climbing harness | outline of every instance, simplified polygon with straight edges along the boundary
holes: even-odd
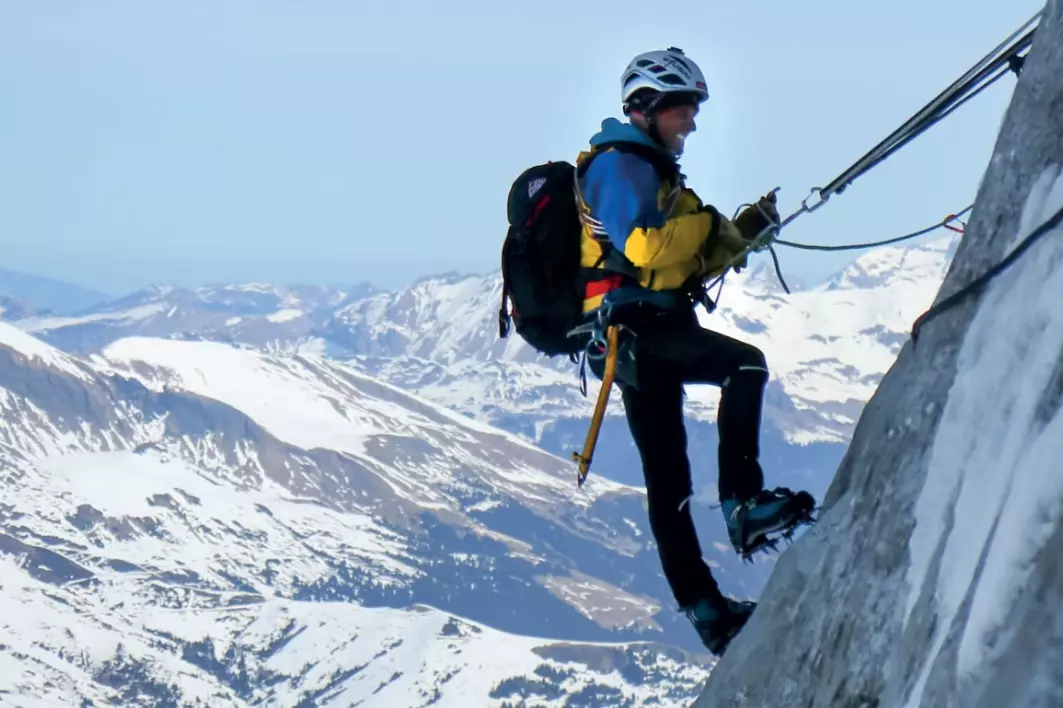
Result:
[[[665,293],[636,294],[636,291],[619,289],[605,295],[593,318],[569,331],[568,336],[588,336],[588,341],[581,356],[579,373],[581,394],[587,396],[587,384],[586,369],[588,361],[605,361],[601,384],[582,453],[573,451],[572,456],[579,466],[578,484],[581,488],[588,473],[613,384],[616,378],[619,356],[619,336],[622,331],[633,337],[638,337],[637,332],[626,326],[615,321],[614,314],[628,305],[647,300],[667,309],[675,306],[675,301]]]

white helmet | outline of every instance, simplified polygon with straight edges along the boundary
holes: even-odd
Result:
[[[621,97],[625,113],[634,108],[644,111],[650,110],[658,104],[666,93],[694,93],[698,103],[706,101],[709,96],[705,79],[701,70],[693,61],[686,57],[682,50],[674,47],[668,49],[652,51],[641,54],[632,59],[622,75]],[[644,89],[651,89],[653,92],[646,92],[649,101],[631,101],[633,95]]]

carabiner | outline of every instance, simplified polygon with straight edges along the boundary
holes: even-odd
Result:
[[[800,208],[781,222],[778,227],[780,230],[801,215],[805,213],[809,213],[817,209],[827,202],[829,196],[824,196],[821,188],[812,188],[808,196],[802,200]],[[807,202],[815,195],[819,195],[819,201],[810,206]]]
[[[606,339],[600,330],[595,330],[585,349],[586,357],[593,360],[600,360],[604,358],[608,355],[608,344]]]
[[[819,208],[829,200],[829,195],[824,196],[821,188],[815,187],[810,190],[810,194],[801,202],[803,212],[812,212]],[[818,195],[819,201],[811,206],[808,205],[808,200],[814,195]]]

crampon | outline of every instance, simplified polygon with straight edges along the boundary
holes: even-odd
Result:
[[[815,524],[818,518],[813,514],[819,510],[813,497],[805,491],[794,493],[786,488],[777,488],[770,493],[777,497],[788,497],[787,512],[788,519],[783,523],[752,533],[742,542],[736,544],[736,549],[746,563],[752,563],[754,555],[759,552],[778,551],[780,540],[791,544],[798,527]]]

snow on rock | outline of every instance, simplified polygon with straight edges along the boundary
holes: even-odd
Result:
[[[759,290],[747,290],[740,281],[714,315],[701,317],[703,325],[755,344],[764,351],[773,377],[797,403],[813,409],[827,402],[866,401],[874,391],[880,378],[892,365],[913,321],[930,305],[944,275],[948,255],[956,244],[956,238],[943,235],[913,246],[889,246],[866,253],[828,284],[784,296],[766,296]]]
[[[598,476],[577,491],[574,466],[515,436],[477,422],[333,362],[306,356],[279,356],[222,343],[132,338],[114,343],[84,367],[96,377],[79,385],[19,362],[0,368],[0,469],[10,455],[35,469],[0,473],[5,499],[64,500],[39,507],[11,501],[34,509],[39,537],[51,537],[71,519],[92,530],[92,541],[113,541],[150,532],[137,563],[177,560],[201,577],[252,565],[267,555],[259,546],[229,543],[233,557],[224,561],[195,533],[180,551],[164,544],[185,535],[187,523],[202,530],[214,544],[234,528],[276,548],[293,541],[256,523],[288,503],[268,501],[280,489],[304,505],[285,513],[285,529],[317,528],[314,543],[339,567],[297,561],[298,546],[290,554],[274,550],[285,572],[270,571],[272,589],[293,587],[289,572],[299,574],[302,583],[329,585],[338,575],[347,594],[362,587],[343,574],[371,572],[377,585],[402,580],[401,595],[427,592],[429,597],[474,596],[461,574],[487,578],[497,570],[502,581],[486,580],[482,593],[498,587],[538,597],[537,616],[545,617],[544,607],[570,605],[598,628],[619,628],[637,634],[677,631],[681,619],[654,598],[664,588],[654,554],[640,551],[648,535],[640,511],[645,492]],[[575,595],[550,597],[546,575],[565,577],[585,555],[593,557],[599,599],[628,598],[607,612],[586,612]],[[390,548],[374,559],[345,549],[342,538],[370,549],[390,535],[374,530],[381,521],[408,545]],[[415,559],[414,568],[437,562],[435,576],[417,584],[418,574],[402,573],[388,558]],[[147,464],[153,449],[187,462],[186,466]],[[552,543],[568,548],[563,560],[545,553]],[[223,501],[222,508],[186,501],[206,496]],[[639,526],[628,528],[613,518],[640,518]],[[616,561],[601,566],[602,553],[617,554]],[[204,481],[226,487],[212,494]],[[159,508],[181,512],[176,520]]]
[[[561,644],[538,638],[514,636],[425,606],[407,609],[367,608],[347,603],[314,603],[262,597],[211,608],[169,608],[150,605],[136,598],[136,578],[112,572],[100,578],[91,590],[78,583],[58,587],[36,579],[10,559],[0,555],[0,626],[6,638],[0,648],[0,695],[33,697],[31,702],[11,705],[62,706],[98,704],[199,706],[213,708],[248,708],[253,705],[378,706],[385,708],[431,703],[440,706],[504,706],[506,702],[536,696],[536,706],[565,706],[573,695],[641,705],[680,706],[688,704],[707,673],[681,652],[655,645]]]
[[[42,337],[66,351],[83,354],[98,352],[106,344],[126,336],[151,336],[245,342],[264,349],[292,351],[311,338],[314,328],[328,320],[336,310],[375,291],[371,286],[365,285],[344,289],[315,286],[284,286],[253,283],[241,285],[206,286],[193,289],[159,286],[146,288],[72,317],[28,316],[17,321],[18,327]]]
[[[278,323],[286,322],[297,319],[303,316],[304,314],[301,310],[288,308],[290,309],[281,309],[276,312],[266,316],[266,318],[269,322]]]
[[[429,421],[422,417],[411,417],[408,409],[378,394],[388,392],[402,401],[411,400],[432,408],[433,415],[453,424],[446,429],[455,440],[467,429],[497,437],[541,455],[542,451],[522,438],[427,402],[404,390],[384,384],[341,364],[308,354],[295,357],[270,355],[252,348],[214,342],[167,340],[132,336],[112,343],[93,359],[102,369],[112,368],[137,378],[158,391],[169,385],[229,404],[245,413],[277,437],[308,450],[319,447],[361,454],[368,439],[379,435],[417,437]]]
[[[132,368],[135,363],[145,364],[160,371],[158,377],[145,377],[145,382],[151,387],[170,385],[224,402],[244,412],[273,434],[289,443],[308,449],[319,447],[360,454],[368,437],[393,432],[394,422],[385,414],[397,412],[382,402],[365,402],[371,407],[385,407],[384,416],[374,415],[374,411],[345,408],[337,402],[337,393],[307,367],[299,366],[297,362],[270,357],[256,351],[213,342],[185,342],[133,337],[120,340],[107,346],[101,354],[104,360]]]
[[[864,411],[847,454],[825,499],[819,523],[781,555],[753,617],[715,669],[696,707],[705,708],[768,706],[834,706],[850,708],[1050,708],[1063,702],[1063,621],[1058,600],[1063,594],[1063,477],[1058,473],[1063,431],[1063,227],[1055,227],[984,288],[928,324],[916,346],[907,345]],[[1063,209],[1063,130],[1057,116],[1063,93],[1063,3],[1053,0],[1047,5],[954,264],[940,293],[945,298],[997,264],[1036,228]]]
[[[728,279],[719,307],[713,315],[699,310],[702,325],[754,344],[765,352],[771,372],[770,387],[786,400],[781,407],[767,406],[764,418],[793,444],[846,442],[862,407],[907,340],[911,324],[930,304],[958,243],[955,235],[935,235],[912,244],[870,249],[830,282],[784,295],[762,266]],[[558,417],[585,417],[594,403],[578,393],[578,368],[562,357],[548,359],[537,355],[515,335],[503,341],[497,337],[497,315],[501,284],[497,277],[453,277],[427,278],[405,291],[381,294],[349,305],[322,329],[325,336],[356,354],[360,364],[378,376],[472,416],[500,425],[520,418],[523,429],[542,427]],[[719,392],[714,386],[688,386],[687,412],[690,417],[709,422],[716,420]],[[618,399],[606,415],[623,415]]]
[[[1063,520],[1063,475],[1058,474],[1058,458],[1063,440],[1063,411],[1059,409],[1060,359],[1063,348],[1063,320],[1058,307],[1063,298],[1063,230],[1059,228],[1019,266],[995,279],[968,329],[958,355],[958,375],[947,400],[929,458],[929,477],[915,505],[915,528],[909,540],[910,565],[907,576],[910,589],[906,610],[908,619],[930,581],[939,619],[931,656],[925,663],[908,704],[919,706],[926,680],[948,632],[965,601],[971,602],[957,656],[957,676],[964,680],[981,668],[994,633],[999,632],[1046,542]],[[1034,183],[1023,213],[1018,234],[1021,239],[1063,207],[1063,179],[1058,166],[1052,166]],[[953,508],[954,519],[948,527],[943,523],[942,508]],[[940,567],[933,573],[929,570],[941,543]],[[1021,365],[1021,376],[1000,376]]]
[[[425,278],[402,290],[380,293],[363,288],[346,291],[307,287],[289,288],[259,284],[204,287],[194,291],[154,287],[74,318],[27,318],[17,324],[72,352],[97,352],[109,342],[132,335],[238,342],[281,353],[313,352],[337,358],[388,359],[395,363],[374,373],[445,406],[493,424],[520,430],[541,429],[556,417],[586,417],[587,400],[578,394],[578,369],[562,357],[551,359],[537,355],[516,334],[504,340],[498,338],[497,318],[502,280],[498,273],[480,276],[444,275]],[[862,406],[897,355],[913,320],[929,305],[955,249],[957,237],[935,235],[917,242],[868,250],[830,282],[784,296],[765,260],[727,281],[719,309],[711,316],[701,312],[703,325],[759,345],[767,354],[773,386],[786,400],[782,411],[768,405],[764,418],[794,444],[847,441]],[[712,386],[692,386],[688,414],[702,421],[715,421],[719,391]],[[436,367],[431,377],[419,379],[423,362]],[[497,394],[499,379],[504,379],[505,396]],[[607,414],[620,415],[619,404]],[[546,400],[548,412],[536,409]]]
[[[0,350],[6,349],[39,365],[54,369],[81,379],[88,379],[89,377],[77,360],[54,347],[28,334],[19,328],[9,323],[0,321]]]
[[[574,630],[602,638],[620,630],[656,636],[679,621],[644,592],[657,560],[631,540],[647,533],[644,524],[629,529],[589,511],[597,498],[627,519],[640,509],[637,498],[602,491],[576,495],[552,473],[553,458],[526,446],[516,447],[398,391],[318,362],[321,381],[332,375],[340,409],[355,407],[353,390],[374,385],[381,409],[389,409],[390,430],[410,429],[412,446],[394,451],[418,456],[416,465],[372,449],[358,466],[334,452],[287,447],[229,405],[181,391],[181,377],[231,372],[217,350],[237,350],[208,342],[126,341],[128,359],[95,361],[105,375],[88,382],[40,372],[21,361],[0,370],[0,668],[0,696],[58,706],[83,704],[223,706],[278,705],[404,705],[423,700],[445,705],[503,706],[523,695],[549,707],[581,701],[688,704],[706,674],[702,659],[656,644],[591,644],[572,637]],[[245,372],[261,364],[266,379],[245,382],[262,389],[294,370],[311,379],[295,360],[244,352],[259,359],[236,360]],[[412,506],[372,477],[376,473],[400,487],[405,475],[431,477],[421,508]],[[523,629],[517,635],[452,613],[455,606]],[[92,432],[79,436],[59,429],[61,419],[76,418]],[[532,617],[513,616],[511,601],[535,609]],[[128,364],[148,387],[116,375]],[[595,566],[594,574],[578,572],[582,556]],[[303,395],[280,386],[278,401]],[[174,365],[163,386],[164,370],[145,361]],[[362,389],[361,411],[375,398]],[[419,608],[429,599],[447,612]]]
[[[71,454],[41,459],[19,482],[20,495],[45,502],[34,508],[32,525],[45,535],[50,525],[62,526],[65,520],[75,519],[87,538],[75,539],[119,542],[122,561],[144,568],[179,568],[201,579],[214,578],[225,586],[225,573],[235,574],[260,562],[264,548],[285,548],[285,561],[273,583],[285,587],[297,578],[308,579],[328,573],[328,564],[297,541],[302,536],[313,537],[316,549],[372,570],[378,580],[416,577],[420,573],[398,560],[406,548],[401,537],[374,522],[368,515],[351,510],[341,512],[313,507],[269,480],[258,489],[238,489],[204,476],[199,469],[181,460],[153,453],[116,452]],[[228,528],[240,528],[245,540],[228,540],[224,559],[215,545]],[[164,513],[166,509],[180,510],[181,525]],[[123,530],[120,519],[143,520]],[[31,512],[30,501],[19,504],[23,513]]]
[[[103,311],[77,316],[56,316],[27,318],[18,321],[18,327],[29,333],[46,332],[52,330],[80,325],[105,323],[111,325],[130,326],[139,321],[147,319],[171,309],[162,303],[151,303],[113,311]]]

